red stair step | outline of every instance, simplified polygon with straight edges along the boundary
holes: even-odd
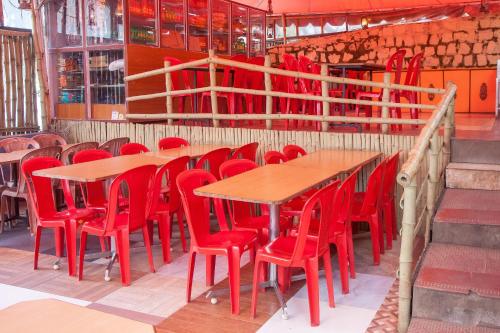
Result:
[[[499,329],[475,326],[475,327],[464,326],[457,324],[439,321],[414,318],[411,322],[407,333],[500,333]]]

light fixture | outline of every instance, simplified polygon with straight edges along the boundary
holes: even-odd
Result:
[[[116,10],[115,15],[120,17],[123,16],[123,6],[121,1],[118,1],[117,7]]]
[[[361,26],[363,29],[367,29],[368,27],[368,18],[366,17],[362,17],[361,20]]]

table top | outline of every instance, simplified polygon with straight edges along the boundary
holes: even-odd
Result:
[[[157,166],[161,166],[167,163],[171,158],[167,156],[162,157],[152,156],[145,154],[139,154],[135,155],[130,155],[120,156],[99,160],[76,164],[35,171],[33,174],[36,176],[48,177],[58,179],[63,179],[81,182],[92,182],[111,178],[121,174],[129,170],[140,166],[152,164]]]
[[[281,204],[309,190],[330,180],[341,173],[347,172],[376,158],[381,153],[371,152],[349,151],[344,152],[338,151],[331,151],[323,150],[298,159],[295,163],[288,162],[283,164],[267,165],[196,189],[194,194],[210,197],[266,204]],[[345,158],[346,162],[339,162],[339,158]]]
[[[378,70],[384,71],[386,67],[385,65],[369,63],[337,63],[333,64],[328,62],[328,66],[331,68],[335,68],[342,69],[344,68],[350,70],[365,70],[380,71]]]
[[[136,333],[154,333],[155,331],[151,325],[77,305],[53,299],[42,299],[44,300],[26,301],[15,304],[0,311],[0,320],[3,332],[28,332],[51,333],[64,333],[68,332],[77,333],[93,333],[98,332],[121,333],[125,332]],[[29,318],[29,320],[24,320],[21,318]]]
[[[192,158],[198,158],[213,150],[221,148],[229,148],[232,150],[238,149],[238,146],[230,145],[225,145],[207,144],[205,145],[194,145],[176,148],[158,151],[145,153],[145,155],[163,158],[177,158],[183,156],[188,156]]]
[[[14,151],[7,153],[0,153],[0,165],[4,164],[15,163],[19,162],[25,155],[33,150],[34,149],[28,149],[24,150],[20,150]],[[62,151],[63,151],[77,144],[75,143],[71,144],[61,145]]]
[[[383,154],[379,153],[381,152],[353,150],[320,150],[287,162],[285,164],[294,166],[307,168],[316,170],[321,169],[328,171],[335,172],[340,169],[343,172],[350,172],[359,166],[365,165],[376,159]]]

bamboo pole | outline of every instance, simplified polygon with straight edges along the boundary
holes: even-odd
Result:
[[[4,67],[2,59],[3,59],[3,53],[5,52],[5,48],[3,46],[3,42],[5,38],[3,35],[0,35],[0,43],[3,47],[0,47],[0,127],[5,127],[5,108],[4,104],[5,100],[4,95],[4,82],[3,67]]]
[[[455,101],[454,97],[450,102],[448,106],[447,111],[444,122],[444,137],[443,156],[445,165],[449,163],[451,158],[451,138],[454,132],[454,115]]]
[[[49,95],[47,73],[44,56],[43,45],[40,45],[40,42],[43,42],[43,37],[39,16],[35,14],[34,6],[32,4],[31,15],[32,13],[33,35],[33,52],[35,56],[35,63],[40,92],[41,120],[41,130],[47,130],[50,117],[50,100]],[[35,102],[34,109],[35,119],[38,119],[36,103]]]
[[[214,89],[217,85],[216,70],[216,66],[215,62],[211,61],[210,60],[209,67],[210,89],[212,114],[214,115],[214,116],[218,114],[218,108],[217,93]],[[209,59],[211,60],[215,59],[215,53],[213,49],[209,50]],[[219,120],[215,118],[213,118],[213,126],[215,127],[219,127]]]
[[[399,304],[398,327],[398,333],[405,333],[408,328],[410,320],[412,281],[413,259],[414,230],[416,222],[416,182],[415,178],[412,178],[409,185],[404,188],[404,202],[402,228],[401,248],[400,257],[399,278],[400,282],[399,287]]]
[[[384,72],[383,81],[387,86],[383,88],[382,101],[384,103],[388,103],[390,100],[390,90],[386,87],[390,84],[391,80],[391,76],[390,72]],[[385,106],[382,106],[381,115],[382,118],[389,118],[389,108],[387,105],[383,105]],[[383,134],[387,134],[390,127],[386,124],[382,124],[381,128]]]
[[[5,97],[6,101],[5,118],[6,127],[11,127],[11,119],[12,115],[11,110],[12,83],[11,79],[10,60],[10,41],[9,43],[10,38],[5,38],[5,36],[3,40],[4,58],[5,80]]]
[[[322,97],[327,98],[329,97],[328,82],[325,81],[321,81],[321,85]],[[322,104],[323,116],[326,117],[330,116],[330,103],[324,100]],[[321,64],[321,76],[328,76],[328,68],[327,64]],[[324,132],[328,131],[329,127],[329,123],[325,121],[323,121],[321,127],[322,125],[322,131]]]
[[[21,42],[23,37],[17,37],[15,43],[16,65],[16,71],[17,91],[16,96],[17,94],[17,105],[16,126],[25,126],[24,105],[24,98],[23,75],[23,67]]]
[[[131,102],[135,101],[151,99],[168,97],[166,96],[170,95],[174,97],[179,95],[188,94],[195,94],[204,92],[211,91],[211,87],[201,87],[199,88],[188,89],[178,90],[173,90],[169,93],[165,92],[151,94],[145,95],[140,95],[128,97],[126,99],[127,102]]]
[[[33,83],[32,66],[31,62],[32,62],[30,51],[30,37],[24,39],[23,52],[24,56],[25,72],[26,109],[25,113],[26,121],[26,125],[30,126],[36,123],[36,119],[34,119],[33,100]]]
[[[440,150],[439,141],[439,133],[437,129],[433,135],[430,142],[430,146],[428,150],[428,159],[429,167],[428,165],[427,194],[427,211],[425,231],[425,246],[427,246],[430,240],[430,228],[433,216],[435,211],[437,195],[437,190],[439,179],[439,154]]]
[[[177,65],[171,66],[167,69],[163,68],[158,69],[131,75],[124,77],[124,81],[127,82],[131,81],[150,77],[158,75],[162,75],[168,72],[180,71],[181,70],[192,67],[196,67],[205,65],[209,63],[209,58],[203,58],[205,59],[196,60],[179,64]]]
[[[266,72],[264,73],[265,87],[265,91],[267,92],[271,92],[273,88],[272,86],[272,82],[270,73]],[[269,95],[266,95],[266,114],[270,116],[273,112],[273,97]],[[270,68],[271,66],[271,60],[269,55],[266,55],[265,58],[264,66]],[[270,120],[266,120],[266,129],[270,130],[271,128],[272,130],[272,120],[268,119]]]
[[[170,95],[171,90],[172,92],[172,81],[171,72],[167,71],[165,73],[166,91],[168,94],[166,97],[166,107],[168,115],[173,113],[173,99],[172,95]],[[165,69],[169,69],[167,68],[170,67],[170,61],[165,61],[164,64]],[[172,125],[173,123],[173,119],[169,119],[167,124]]]

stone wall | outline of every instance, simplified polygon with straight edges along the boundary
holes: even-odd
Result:
[[[421,51],[425,53],[423,68],[455,68],[494,67],[500,56],[500,13],[484,15],[479,17],[465,17],[432,22],[379,27],[338,34],[325,37],[306,39],[283,46],[276,47],[268,50],[274,64],[282,61],[280,55],[286,52],[298,55],[305,55],[315,61],[332,63],[347,62],[365,62],[385,64],[390,55],[398,49],[403,48],[407,50],[406,57],[410,58]]]

